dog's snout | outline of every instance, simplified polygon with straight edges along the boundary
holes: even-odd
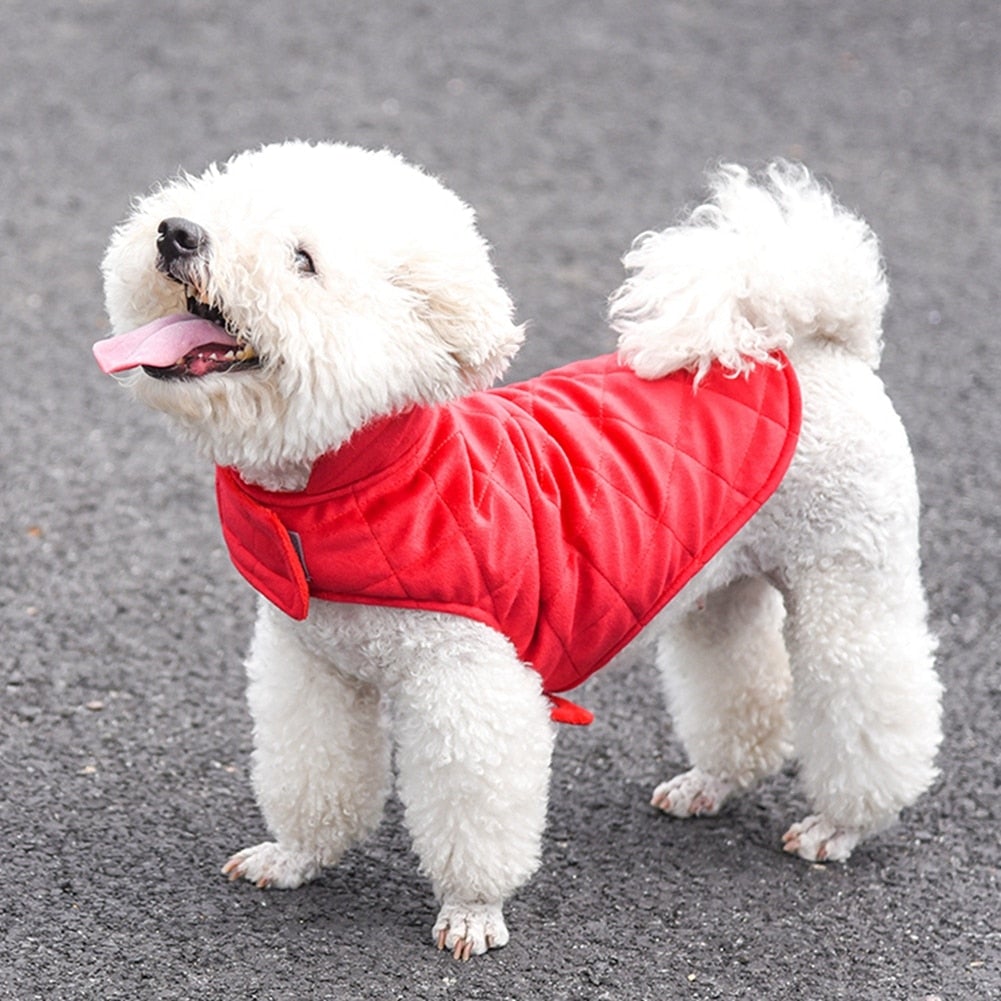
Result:
[[[182,259],[195,257],[203,251],[208,241],[207,234],[199,225],[185,218],[172,217],[163,220],[158,227],[157,249],[166,264]]]

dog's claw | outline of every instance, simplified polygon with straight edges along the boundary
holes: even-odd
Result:
[[[242,868],[238,859],[235,857],[227,861],[227,863],[222,867],[221,871],[223,875],[227,876],[230,882],[234,882],[241,878],[242,874]]]

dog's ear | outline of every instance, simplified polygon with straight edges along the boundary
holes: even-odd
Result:
[[[415,317],[434,339],[451,356],[468,388],[481,389],[491,385],[503,372],[523,341],[524,329],[513,322],[513,305],[489,264],[448,262],[453,265],[444,274],[440,262],[411,261],[395,269],[393,283],[410,294]]]

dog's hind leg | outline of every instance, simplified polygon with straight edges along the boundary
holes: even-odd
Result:
[[[710,593],[676,621],[659,635],[657,656],[676,729],[693,766],[691,770],[656,786],[651,805],[676,817],[715,815],[730,794],[752,786],[758,779],[777,770],[789,752],[787,710],[790,676],[782,632],[782,598],[764,579],[748,576]]]
[[[406,821],[424,873],[429,876],[441,909],[432,931],[436,944],[461,960],[507,943],[508,935],[502,912],[503,902],[537,869],[546,814],[549,770],[554,732],[538,674],[520,662],[507,639],[480,623],[443,616],[441,635],[428,634],[408,651],[411,676],[400,683],[393,696],[399,791],[406,810]]]
[[[345,850],[372,831],[380,821],[390,785],[390,745],[381,717],[379,692],[373,687],[342,676],[302,648],[282,615],[262,602],[247,669],[249,678],[248,699],[254,723],[253,781],[257,800],[274,840],[245,849],[231,858],[222,870],[232,879],[244,878],[262,887],[293,888],[316,877],[323,867],[336,864]]]
[[[805,567],[787,569],[787,634],[794,679],[793,711],[795,749],[800,762],[800,777],[815,813],[791,828],[785,837],[785,849],[811,860],[845,860],[859,839],[886,827],[929,786],[935,774],[934,759],[940,739],[940,686],[933,667],[934,642],[926,626],[925,603],[912,544],[906,544],[896,558],[873,561],[847,555],[819,560]]]

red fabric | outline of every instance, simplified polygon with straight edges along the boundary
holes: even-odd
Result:
[[[472,395],[446,406],[416,409],[370,424],[341,449],[318,460],[304,492],[275,494],[244,483],[231,468],[217,471],[217,495],[225,540],[237,569],[263,594],[293,618],[306,618],[310,598],[453,612],[485,623],[508,635],[521,657],[540,673],[547,693],[573,689],[615,655],[744,524],[778,486],[794,452],[801,414],[797,383],[790,365],[759,366],[748,376],[735,378],[713,369],[696,388],[687,372],[652,381],[641,380],[609,355],[573,364],[524,383]]]

